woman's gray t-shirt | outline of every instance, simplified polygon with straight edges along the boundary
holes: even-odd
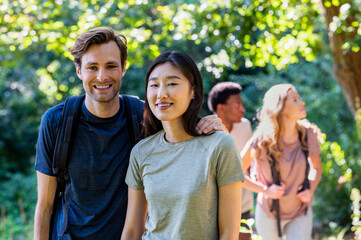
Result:
[[[148,213],[146,221],[146,230],[142,239],[218,239],[218,187],[227,184],[244,180],[240,156],[233,139],[229,134],[220,131],[208,136],[195,137],[187,141],[173,144],[165,141],[163,130],[138,143],[132,150],[126,180],[127,185],[136,190],[144,190],[148,205]]]

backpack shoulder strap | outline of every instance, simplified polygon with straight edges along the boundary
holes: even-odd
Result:
[[[272,177],[273,183],[277,185],[281,185],[280,180],[280,173],[277,169],[278,162],[277,164],[275,157],[271,154],[269,154],[269,165],[270,163]],[[277,221],[278,237],[282,237],[281,221],[280,212],[280,206],[279,199],[273,199],[272,201],[271,212],[275,212],[275,216]]]
[[[54,149],[53,160],[52,164],[53,172],[58,178],[59,181],[63,180],[65,171],[67,172],[68,159],[71,147],[72,140],[72,136],[75,130],[77,121],[78,121],[80,113],[80,109],[85,97],[84,95],[80,96],[72,96],[67,98],[64,104],[64,107],[62,113],[61,120],[59,126],[55,145]]]
[[[125,95],[121,95],[122,98],[123,96],[125,109],[127,123],[129,131],[133,146],[138,142],[140,141],[142,137],[141,130],[141,124],[143,120],[144,105],[144,101],[140,100],[139,97],[135,96]]]
[[[62,226],[57,235],[62,236],[67,231],[68,225],[68,212],[70,200],[70,179],[67,167],[68,167],[69,157],[71,149],[73,137],[80,114],[80,109],[85,97],[84,95],[81,96],[71,96],[66,99],[62,113],[61,120],[59,126],[55,145],[54,149],[53,160],[52,164],[53,172],[57,177],[57,186],[56,193],[53,205],[53,210],[56,209],[62,196],[64,200]],[[55,214],[53,214],[50,223],[53,226]]]
[[[301,148],[304,154],[306,162],[305,177],[304,181],[302,185],[303,185],[303,189],[309,189],[310,187],[310,185],[308,177],[310,169],[310,165],[308,161],[309,152],[308,149],[308,143],[307,128],[306,130],[305,139],[306,145],[307,143],[306,148],[302,142],[302,137],[300,131],[299,134],[299,140],[301,144]]]

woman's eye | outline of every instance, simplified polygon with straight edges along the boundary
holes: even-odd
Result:
[[[179,85],[176,83],[170,83],[167,85],[172,86]]]

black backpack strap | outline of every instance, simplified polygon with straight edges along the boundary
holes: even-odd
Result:
[[[124,103],[125,108],[126,118],[130,136],[132,141],[133,146],[142,139],[141,128],[141,124],[143,120],[144,104],[145,103],[136,96],[122,95],[121,96],[124,100],[125,105]]]
[[[302,137],[300,132],[299,134],[299,142],[300,140],[302,150],[305,156],[306,163],[305,178],[303,183],[302,184],[302,190],[306,189],[310,189],[310,183],[308,177],[310,169],[310,165],[308,161],[309,152],[308,151],[308,145],[304,146],[302,143]],[[305,140],[306,144],[308,144],[307,130],[306,129]]]
[[[302,144],[302,136],[300,132],[299,133],[299,140],[301,144],[301,148],[304,154],[306,163],[305,173],[305,177],[303,182],[302,184],[302,188],[297,191],[300,192],[306,189],[310,189],[310,183],[308,177],[310,169],[310,165],[308,161],[309,152],[308,151],[308,143],[307,128],[306,130],[305,137],[305,141],[307,145]],[[306,205],[305,211],[305,215],[307,214],[308,208]]]
[[[280,173],[277,169],[277,163],[275,158],[271,153],[270,156],[269,162],[271,167],[271,171],[273,183],[277,185],[281,185],[280,182]],[[273,199],[272,202],[271,212],[275,211],[275,215],[277,222],[278,233],[279,237],[282,237],[281,221],[280,214],[280,208],[279,199]]]
[[[63,221],[62,228],[58,235],[61,236],[65,233],[68,227],[68,214],[70,199],[70,177],[68,173],[68,163],[71,150],[72,143],[73,137],[81,111],[81,107],[85,97],[84,95],[80,96],[72,96],[67,98],[64,104],[64,106],[55,144],[52,164],[53,172],[57,177],[57,187],[55,199],[53,209],[56,209],[58,202],[63,194],[65,202],[63,208]],[[54,211],[52,216],[56,215]]]

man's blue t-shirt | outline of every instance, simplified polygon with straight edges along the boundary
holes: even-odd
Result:
[[[109,118],[100,118],[90,113],[83,102],[80,118],[74,138],[68,168],[71,183],[69,211],[69,232],[62,238],[56,236],[62,226],[62,209],[56,211],[52,239],[90,239],[120,239],[125,219],[127,204],[127,186],[125,182],[125,177],[129,161],[129,157],[132,146],[126,121],[124,103],[120,100],[120,109],[116,115]],[[35,170],[54,177],[52,170],[52,160],[56,136],[64,104],[63,102],[47,111],[43,116],[38,136]]]

